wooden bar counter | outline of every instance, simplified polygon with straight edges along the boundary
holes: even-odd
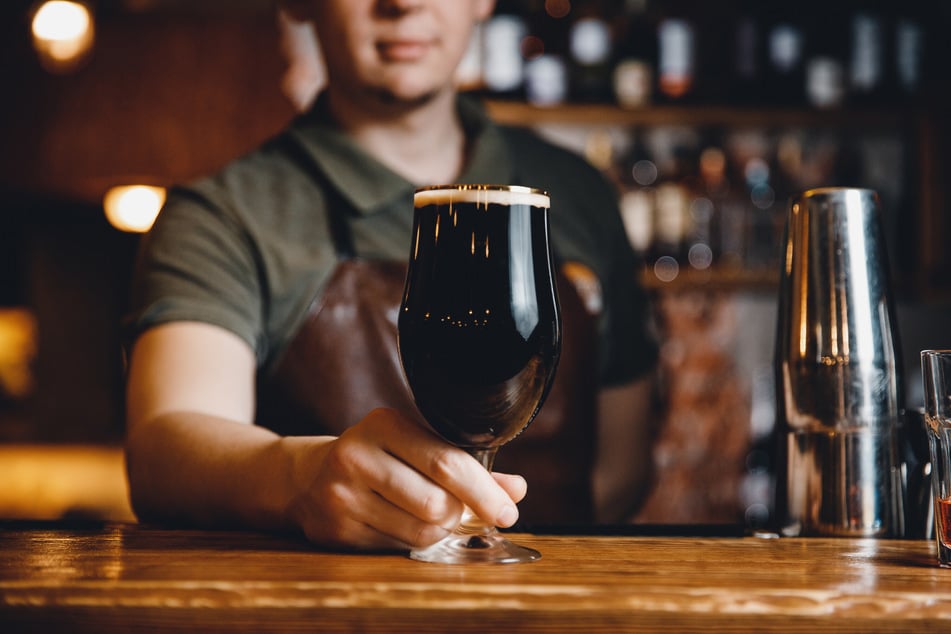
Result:
[[[951,632],[951,571],[936,567],[933,544],[927,541],[852,539],[768,539],[755,537],[557,536],[518,534],[514,538],[543,552],[540,562],[515,565],[448,566],[413,562],[401,554],[354,554],[322,552],[299,540],[242,532],[164,530],[129,524],[80,525],[0,523],[0,632],[277,631],[348,632],[505,632],[574,631],[590,633],[627,631],[884,632]]]

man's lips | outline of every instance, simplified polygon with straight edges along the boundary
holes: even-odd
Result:
[[[384,60],[394,62],[408,62],[417,61],[427,54],[432,45],[431,41],[425,40],[417,40],[408,39],[404,40],[390,40],[378,42],[376,46],[379,53]]]

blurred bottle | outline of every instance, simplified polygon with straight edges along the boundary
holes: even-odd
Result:
[[[708,138],[705,142],[697,163],[697,177],[690,204],[690,219],[687,250],[687,261],[693,269],[705,270],[716,264],[722,264],[726,253],[726,264],[737,265],[737,260],[730,261],[730,250],[723,247],[731,242],[724,241],[723,236],[726,228],[734,230],[727,215],[733,212],[738,202],[728,175],[726,155],[718,138]]]
[[[629,242],[641,261],[645,263],[649,260],[655,233],[654,225],[655,213],[655,186],[658,176],[658,171],[645,140],[634,130],[631,136],[631,147],[624,157],[619,161],[617,178],[620,195],[620,210]]]
[[[745,462],[746,471],[741,487],[744,506],[744,517],[747,528],[751,530],[766,529],[779,522],[775,519],[774,494],[778,464],[776,453],[775,406],[776,402],[774,378],[774,370],[769,363],[758,363],[752,370],[750,379],[750,446]]]
[[[526,60],[525,71],[525,97],[527,102],[533,105],[545,107],[557,105],[566,101],[568,97],[568,73],[563,58],[557,55],[545,53],[538,55]]]
[[[719,268],[741,268],[744,264],[748,240],[749,200],[743,194],[742,184],[738,185],[730,167],[731,163],[728,156],[724,155],[724,184],[715,203],[718,210],[718,231],[715,235],[716,244],[715,257]]]
[[[713,238],[719,223],[716,207],[711,199],[700,192],[696,192],[689,198],[688,209],[688,218],[685,249],[686,262],[691,269],[699,271],[708,271],[714,263],[715,258]]]
[[[863,2],[854,9],[849,18],[850,48],[848,82],[850,102],[862,105],[880,104],[886,100],[886,69],[885,65],[886,43],[884,19],[880,2]]]
[[[738,5],[737,13],[733,22],[732,53],[731,67],[732,72],[729,102],[734,104],[755,105],[763,101],[763,86],[765,67],[765,46],[764,21],[760,4],[754,0],[742,0]]]
[[[783,204],[809,187],[803,180],[804,146],[804,132],[800,129],[787,129],[777,134],[772,164],[771,177],[777,200]]]
[[[483,83],[488,94],[497,98],[520,99],[524,97],[524,61],[521,48],[528,31],[526,21],[521,13],[519,3],[514,0],[498,0],[494,14],[483,24],[483,54],[482,67]]]
[[[741,268],[748,265],[748,254],[751,241],[750,232],[752,204],[744,174],[744,168],[749,160],[763,155],[765,151],[763,134],[756,130],[729,130],[724,132],[723,146],[726,162],[724,166],[728,189],[721,202],[719,244],[719,265],[728,268]]]
[[[926,42],[926,36],[925,29],[920,16],[916,14],[910,9],[903,5],[898,9],[894,27],[894,34],[892,60],[893,60],[897,99],[903,102],[914,102],[920,98],[924,80],[924,57]],[[939,63],[945,65],[948,60],[944,60]]]
[[[532,0],[525,5],[529,33],[522,43],[522,52],[525,59],[525,94],[527,102],[540,106],[550,106],[559,104],[570,99],[568,60],[569,56],[568,33],[569,22],[568,17],[571,7],[569,0]]]
[[[653,99],[653,86],[657,56],[656,26],[652,22],[648,0],[624,0],[622,10],[618,20],[619,30],[612,80],[615,100],[622,108],[635,108],[649,105]]]
[[[804,49],[804,92],[807,105],[822,109],[832,109],[843,105],[848,91],[847,80],[850,57],[849,43],[855,40],[849,36],[853,31],[850,16],[839,12],[829,12],[809,21],[804,31],[805,36]],[[854,46],[850,54],[854,57],[855,51]]]
[[[659,176],[655,191],[654,218],[654,235],[650,259],[655,276],[663,282],[670,282],[678,276],[682,265],[686,263],[686,242],[690,229],[689,149],[679,143],[673,150],[667,161],[659,167]]]
[[[658,60],[657,64],[656,93],[658,101],[681,103],[693,100],[696,80],[696,27],[689,12],[678,3],[665,4],[665,11],[661,14],[657,26]]]
[[[744,177],[749,198],[749,239],[745,263],[753,268],[769,269],[779,264],[781,235],[781,222],[784,218],[782,211],[783,205],[778,201],[771,178],[772,172],[768,158],[763,156],[749,157],[744,167]]]
[[[793,106],[804,102],[805,74],[803,55],[804,35],[801,19],[807,17],[801,15],[801,8],[797,4],[785,3],[773,12],[767,35],[767,65],[764,95],[766,101],[776,105]]]
[[[569,35],[570,69],[570,92],[575,102],[610,102],[613,96],[612,79],[612,63],[614,55],[614,43],[612,31],[612,21],[615,16],[606,3],[599,0],[587,0],[577,3],[572,10],[572,19]]]
[[[683,265],[695,271],[706,271],[713,265],[713,239],[715,216],[714,205],[708,194],[700,168],[702,140],[694,144],[680,142],[674,149],[674,167],[663,184],[670,208],[666,211],[671,222],[676,216],[673,211],[676,205],[680,207],[679,230],[679,246],[672,240],[670,255],[677,258]],[[672,238],[674,225],[670,224]]]

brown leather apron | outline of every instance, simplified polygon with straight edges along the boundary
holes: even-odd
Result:
[[[259,378],[257,421],[265,426],[287,435],[338,435],[377,407],[392,407],[423,420],[416,407],[401,368],[397,345],[397,319],[407,267],[402,262],[355,259],[345,211],[338,196],[328,202],[332,231],[340,260],[320,296],[313,302],[302,324],[273,371]],[[524,433],[500,449],[494,469],[523,475],[528,481],[528,495],[519,506],[523,524],[588,522],[592,521],[591,474],[596,427],[597,353],[595,322],[566,273],[575,267],[561,267],[558,277],[558,290],[563,319],[562,353],[552,390],[537,417]]]

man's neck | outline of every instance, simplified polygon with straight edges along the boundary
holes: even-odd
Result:
[[[454,182],[462,171],[465,154],[465,135],[458,117],[455,91],[446,90],[416,104],[388,103],[383,100],[363,99],[354,100],[329,90],[329,108],[334,119],[367,152],[392,170],[416,185],[444,184]]]

